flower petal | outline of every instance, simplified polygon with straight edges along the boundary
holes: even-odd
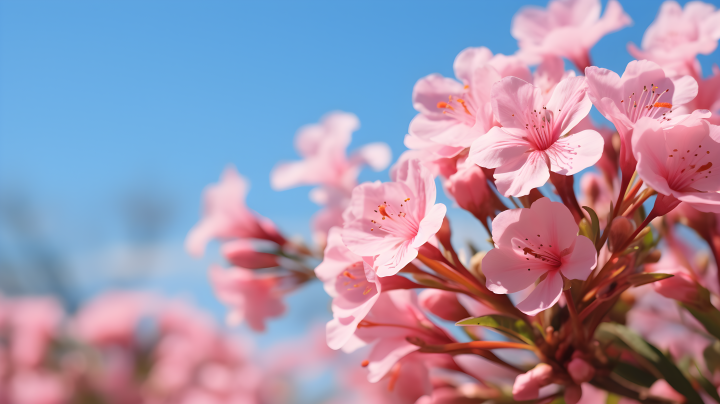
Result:
[[[482,264],[483,272],[486,277],[486,286],[492,291],[497,294],[503,294],[514,293],[523,290],[533,284],[540,276],[553,268],[552,266],[541,261],[535,260],[528,260],[522,255],[517,254],[510,250],[502,248],[496,248],[489,251],[483,259]]]
[[[551,307],[557,302],[562,294],[563,288],[563,279],[558,271],[548,272],[547,277],[535,287],[535,289],[521,302],[516,306],[519,310],[528,315],[534,315]]]
[[[532,189],[544,185],[550,177],[550,173],[549,168],[550,164],[547,156],[544,152],[534,151],[500,167],[496,168],[494,175],[498,191],[505,196],[521,196],[528,195]]]
[[[577,235],[574,247],[570,254],[562,258],[562,264],[560,268],[561,273],[568,279],[586,280],[589,275],[597,265],[597,251],[592,241],[585,236]]]

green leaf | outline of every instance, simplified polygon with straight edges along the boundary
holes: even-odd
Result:
[[[720,369],[720,342],[716,340],[716,342],[710,345],[705,349],[703,354],[705,361],[707,370],[712,374],[714,374],[716,370]]]
[[[587,211],[591,218],[591,235],[590,239],[594,244],[599,236],[599,221],[598,217],[596,213],[592,208],[585,206],[581,207]]]
[[[628,276],[627,280],[631,285],[636,287],[669,278],[675,275],[670,274],[658,273],[651,273],[645,272],[643,273],[639,273]]]
[[[500,315],[489,315],[480,317],[461,320],[455,324],[459,326],[480,326],[489,328],[518,339],[530,345],[534,345],[533,334],[531,329],[524,321]]]
[[[612,371],[624,379],[643,387],[649,388],[658,379],[650,373],[626,362],[618,362]]]
[[[693,305],[682,303],[680,304],[689,311],[704,327],[708,332],[716,338],[720,339],[720,312],[713,306],[709,302],[709,296],[708,298],[708,302],[700,307]]]
[[[701,370],[696,363],[696,367],[698,374],[697,381],[709,396],[713,398],[716,402],[720,403],[720,396],[717,391],[713,384],[703,375]]]
[[[686,397],[688,404],[703,404],[702,399],[692,385],[683,374],[660,350],[626,327],[615,323],[602,323],[598,329],[601,332],[607,333],[612,335],[621,341],[629,348],[649,361],[650,363],[676,391]]]

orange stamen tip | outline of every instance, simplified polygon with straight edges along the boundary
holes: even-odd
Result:
[[[363,367],[367,367],[369,365],[369,361],[368,360],[364,360],[361,362],[361,366]]]
[[[448,107],[448,104],[445,102],[438,102],[437,105],[437,107],[443,109]]]
[[[466,90],[469,88],[469,85],[466,84],[466,86],[465,84],[463,88]]]
[[[652,106],[662,108],[672,108],[672,104],[668,103],[661,102],[657,102]]]
[[[384,204],[380,206],[379,205],[378,211],[379,209],[379,213],[383,216],[383,221],[384,219],[384,217],[388,216],[387,212],[386,211],[386,205]]]

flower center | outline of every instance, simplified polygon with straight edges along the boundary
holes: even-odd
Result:
[[[512,241],[514,247],[518,247],[515,250],[518,255],[521,252],[528,262],[536,264],[540,262],[556,267],[560,266],[562,262],[557,250],[557,245],[554,249],[551,244],[544,244],[540,235],[537,235],[537,240],[533,240],[533,237],[529,237],[524,239],[514,238]]]
[[[473,126],[475,123],[475,117],[472,111],[476,111],[475,101],[469,91],[469,85],[464,85],[465,93],[463,93],[462,98],[454,97],[451,95],[448,96],[448,102],[438,102],[437,107],[443,110],[443,114],[455,119],[468,126]]]
[[[658,91],[658,87],[651,84],[649,89],[646,85],[638,97],[634,91],[627,98],[627,104],[624,98],[620,101],[626,115],[634,123],[643,117],[649,117],[663,121],[669,121],[672,119],[666,116],[666,115],[672,112],[673,104],[666,102],[661,102],[660,99],[669,92],[669,88],[662,91]]]
[[[555,133],[555,122],[553,112],[548,110],[544,106],[540,109],[540,113],[536,108],[525,116],[527,136],[526,140],[530,142],[536,150],[543,151],[547,149],[555,143],[560,135]]]
[[[717,176],[712,170],[713,163],[711,160],[711,154],[710,150],[704,150],[701,144],[694,150],[687,149],[683,150],[673,149],[667,160],[668,178],[668,184],[671,189],[678,191],[683,191],[689,188],[693,189],[693,184],[701,180]]]
[[[385,201],[381,204],[372,212],[370,221],[371,225],[370,231],[382,231],[394,236],[397,236],[409,239],[417,235],[419,224],[413,214],[407,216],[407,213],[410,209],[411,198],[407,198],[396,204],[396,206]]]
[[[365,300],[365,296],[377,290],[374,284],[367,281],[364,270],[364,266],[362,262],[356,262],[345,269],[341,274],[337,276],[336,283],[336,290],[340,291],[344,289],[347,292],[343,294],[350,300],[355,301],[361,301]]]

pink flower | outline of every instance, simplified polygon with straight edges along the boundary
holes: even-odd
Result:
[[[368,380],[373,383],[378,381],[390,371],[403,358],[419,349],[419,347],[408,342],[407,337],[417,337],[429,344],[444,344],[454,342],[445,332],[427,319],[418,306],[416,294],[412,291],[404,290],[394,290],[381,294],[370,311],[359,325],[351,341],[343,349],[349,352],[362,346],[372,344],[372,348],[369,354],[367,366],[369,373]]]
[[[217,266],[210,269],[210,280],[219,299],[231,308],[229,320],[233,323],[238,323],[245,320],[254,331],[265,331],[265,319],[279,316],[284,313],[285,309],[280,288],[281,279],[276,277],[259,275],[248,269],[233,267],[227,270]]]
[[[77,314],[73,322],[73,329],[78,338],[88,343],[98,345],[106,345],[115,344],[125,346],[131,346],[135,338],[136,328],[143,316],[151,314],[154,305],[153,298],[145,294],[134,292],[111,292],[100,296],[85,305]]]
[[[700,211],[720,213],[720,181],[718,181],[718,168],[720,168],[720,143],[712,139],[720,139],[720,127],[713,125],[702,119],[688,119],[678,125],[665,129],[662,124],[650,118],[644,118],[637,123],[632,141],[633,153],[638,162],[637,167],[638,176],[649,186],[665,197],[664,203],[669,204],[669,209],[677,205],[676,201],[685,202]]]
[[[544,363],[540,363],[536,367],[525,373],[517,376],[514,383],[512,392],[514,401],[523,401],[537,399],[539,395],[540,388],[550,384],[552,375],[552,367]]]
[[[513,37],[518,40],[521,53],[531,57],[537,58],[544,55],[554,55],[567,58],[573,62],[580,71],[591,65],[589,51],[603,36],[629,25],[632,21],[616,0],[610,0],[607,5],[604,16],[600,19],[601,5],[600,0],[552,0],[546,9],[535,7],[526,7],[517,13],[513,19],[511,32]]]
[[[383,170],[390,162],[391,156],[389,147],[384,143],[375,143],[366,145],[349,158],[346,154],[346,149],[350,143],[354,131],[358,130],[360,125],[357,117],[353,114],[341,112],[331,112],[324,116],[319,124],[306,125],[299,130],[295,139],[295,147],[304,160],[279,164],[273,170],[271,177],[272,187],[277,190],[282,190],[304,185],[319,185],[342,189],[350,192],[357,182],[357,176],[362,165],[366,164],[377,171]]]
[[[11,356],[15,365],[19,367],[34,367],[39,365],[43,360],[53,337],[58,334],[63,316],[63,311],[58,302],[51,298],[29,297],[16,300],[12,302],[10,317],[10,325],[12,330],[11,343]]]
[[[395,274],[417,257],[418,249],[429,240],[440,228],[447,208],[442,204],[435,204],[436,196],[436,189],[433,177],[417,160],[410,160],[398,168],[395,174],[394,182],[386,183],[375,182],[362,184],[354,189],[350,205],[344,214],[344,226],[341,238],[349,250],[360,256],[375,256],[375,270],[379,276],[390,276]]]
[[[224,239],[237,238],[254,238],[272,241],[281,245],[285,243],[285,239],[280,235],[271,221],[258,215],[247,208],[245,202],[248,186],[247,181],[237,173],[234,167],[230,166],[223,173],[220,183],[208,187],[204,194],[204,214],[202,219],[188,234],[186,240],[186,249],[191,255],[202,256],[206,246],[209,241],[216,238]]]
[[[341,228],[333,228],[330,232],[322,263],[315,270],[317,276],[324,284],[325,291],[333,298],[332,309],[334,318],[327,325],[327,338],[328,346],[333,349],[339,349],[348,342],[357,328],[358,324],[362,321],[378,299],[382,288],[378,278],[372,267],[372,257],[363,258],[353,253],[343,244],[340,234]]]
[[[63,404],[69,401],[70,395],[66,386],[61,376],[43,371],[22,371],[16,373],[11,380],[9,387],[10,402],[14,404]]]
[[[671,126],[680,121],[683,116],[673,116],[671,112],[696,97],[698,90],[697,83],[691,76],[685,76],[674,79],[667,78],[662,68],[653,62],[643,60],[629,62],[622,77],[611,71],[593,66],[586,69],[588,92],[591,101],[600,112],[616,126],[622,142],[620,154],[620,168],[628,180],[635,170],[635,160],[632,153],[632,134],[637,121],[644,117],[652,118],[665,126]]]
[[[684,9],[675,1],[665,1],[662,5],[656,19],[646,30],[642,40],[642,51],[633,44],[629,44],[628,51],[637,59],[647,59],[657,63],[676,74],[688,74],[694,71],[695,58],[699,54],[709,55],[716,49],[720,35],[720,11],[716,11],[715,6],[698,1],[687,2]]]
[[[492,221],[492,236],[496,247],[488,252],[482,262],[482,269],[487,279],[486,283],[488,288],[495,293],[506,294],[521,291],[543,277],[532,292],[516,307],[528,315],[533,315],[554,305],[559,299],[563,290],[563,278],[585,280],[597,264],[597,257],[594,245],[587,237],[577,235],[579,230],[570,212],[563,204],[551,201],[547,198],[541,198],[534,202],[530,209],[515,209],[502,212]]]
[[[473,140],[487,132],[493,126],[494,121],[490,99],[490,91],[492,84],[506,76],[519,76],[527,80],[531,79],[529,70],[519,59],[502,55],[494,56],[486,47],[464,49],[456,58],[454,65],[455,75],[461,82],[436,74],[432,74],[419,80],[413,90],[413,105],[419,113],[410,123],[409,134],[423,140],[445,146],[461,149],[470,146]]]
[[[485,168],[495,168],[495,177],[498,191],[506,196],[521,196],[529,194],[530,190],[546,183],[551,171],[564,175],[572,175],[592,165],[600,159],[603,149],[603,137],[594,130],[585,130],[567,135],[589,112],[592,105],[586,93],[585,77],[576,77],[565,79],[556,86],[546,105],[540,89],[516,77],[508,77],[492,86],[493,110],[502,127],[494,127],[485,135],[473,142],[468,160]]]
[[[712,112],[712,116],[707,119],[714,124],[720,124],[720,67],[713,65],[713,75],[705,79],[699,78],[698,81],[698,96],[693,100],[692,105],[693,109],[706,109]]]

